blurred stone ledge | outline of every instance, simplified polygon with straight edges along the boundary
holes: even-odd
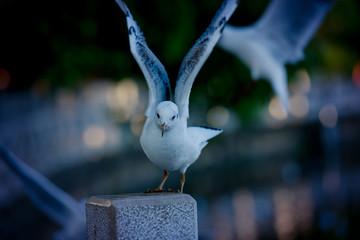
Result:
[[[86,218],[87,240],[100,239],[198,239],[197,206],[196,202],[190,195],[177,193],[152,193],[150,194],[140,193],[103,196],[95,196],[88,199],[86,203]]]

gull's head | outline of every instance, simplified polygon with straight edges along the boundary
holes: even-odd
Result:
[[[165,131],[172,129],[179,120],[178,108],[173,102],[169,101],[162,101],[157,107],[155,115],[155,122],[161,131],[162,136],[163,136]]]

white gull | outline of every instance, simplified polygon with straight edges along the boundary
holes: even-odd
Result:
[[[164,170],[164,177],[160,185],[156,190],[161,192],[168,175],[168,171],[174,171],[179,170],[182,174],[180,192],[183,192],[183,188],[185,181],[185,173],[188,167],[197,160],[203,148],[207,145],[207,141],[222,132],[222,130],[208,127],[203,127],[187,126],[187,120],[189,116],[189,98],[191,89],[195,78],[216,44],[220,37],[223,29],[227,21],[235,10],[238,4],[238,0],[225,0],[220,7],[209,26],[186,55],[181,65],[176,83],[174,102],[171,101],[170,85],[168,77],[164,67],[148,47],[141,31],[124,2],[120,0],[115,0],[125,14],[129,33],[130,48],[132,53],[144,75],[149,89],[149,100],[145,115],[147,118],[140,138],[140,142],[143,149],[148,158],[156,165]]]

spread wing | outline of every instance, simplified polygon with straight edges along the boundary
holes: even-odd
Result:
[[[271,51],[277,56],[285,62],[294,63],[300,60],[303,56],[303,50],[316,32],[326,15],[328,11],[336,0],[272,0],[262,16],[254,25],[254,30],[259,32],[263,36],[273,42],[272,43]]]
[[[282,102],[284,107],[288,110],[288,94],[287,79],[285,63],[295,63],[303,58],[303,50],[311,39],[322,22],[327,12],[335,0],[272,0],[263,14],[255,24],[244,27],[235,27],[228,25],[225,27],[221,38],[218,43],[219,46],[235,55],[248,66],[254,79],[262,78],[268,80],[271,84],[276,95],[278,95]]]
[[[45,177],[24,163],[13,154],[2,146],[0,144],[0,156],[4,161],[18,176],[24,184],[27,194],[32,202],[37,208],[51,219],[61,226],[61,230],[57,234],[58,237],[62,236],[62,239],[84,239],[86,235],[85,217],[85,213],[82,209],[79,202],[78,202],[68,194],[55,185]]]
[[[226,23],[236,9],[239,0],[225,0],[222,4],[211,22],[209,26],[206,30],[196,42],[194,46],[190,50],[185,57],[180,67],[179,74],[176,82],[175,95],[175,102],[179,109],[179,113],[181,118],[184,123],[186,120],[189,116],[189,111],[188,107],[189,103],[189,99],[191,88],[196,77],[202,66],[212,51],[220,37],[223,29]]]
[[[116,0],[116,2],[124,13],[125,13],[126,17],[129,34],[130,48],[133,55],[143,73],[147,83],[149,90],[149,99],[147,108],[145,114],[147,118],[153,118],[156,108],[159,103],[163,101],[170,100],[171,96],[170,84],[169,79],[164,67],[158,59],[149,48],[146,43],[145,38],[139,27],[136,22],[133,18],[129,10],[124,2],[120,0]]]

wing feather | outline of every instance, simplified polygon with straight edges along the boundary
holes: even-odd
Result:
[[[71,239],[72,234],[76,234],[73,237],[85,236],[85,214],[77,201],[71,196],[62,190],[42,175],[31,168],[4,147],[0,145],[0,156],[9,167],[17,174],[24,184],[28,195],[32,203],[41,211],[51,219],[57,223],[62,227],[62,235],[68,237],[63,239]]]
[[[206,60],[211,53],[213,49],[220,37],[223,29],[226,23],[236,9],[239,0],[225,0],[222,4],[211,22],[209,26],[206,30],[196,42],[194,46],[190,50],[185,57],[180,67],[179,74],[176,82],[175,95],[175,102],[179,109],[180,116],[183,122],[186,122],[186,120],[189,116],[189,108],[188,110],[190,92],[195,78]]]
[[[286,63],[294,64],[303,58],[303,50],[314,35],[324,18],[327,12],[336,0],[272,0],[259,20],[250,26],[241,27],[225,26],[222,36],[218,43],[219,46],[235,55],[245,63],[250,68],[251,74],[254,79],[264,78],[271,83],[275,93],[279,96],[286,110],[288,110],[288,97],[287,76],[285,66]]]
[[[336,0],[272,0],[262,16],[254,25],[254,30],[267,39],[271,40],[273,55],[278,57],[282,62],[295,63],[303,58],[303,50],[316,32],[332,5]]]
[[[151,118],[154,116],[156,108],[159,103],[163,101],[170,100],[171,96],[170,84],[168,76],[164,67],[158,59],[149,48],[146,43],[145,38],[140,28],[135,21],[132,16],[129,10],[124,2],[120,0],[116,0],[116,2],[124,13],[125,13],[126,17],[129,34],[130,48],[133,55],[143,73],[147,83],[149,90],[149,100],[147,108],[145,114],[146,117]]]

